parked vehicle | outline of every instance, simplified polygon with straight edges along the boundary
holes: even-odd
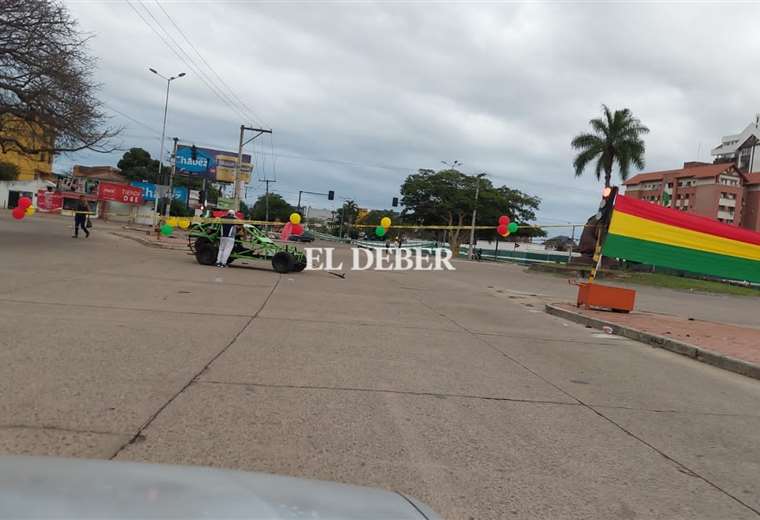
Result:
[[[313,242],[315,238],[314,234],[310,231],[305,231],[300,235],[290,235],[288,239],[289,241],[300,242]]]

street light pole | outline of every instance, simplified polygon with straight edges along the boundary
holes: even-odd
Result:
[[[477,206],[479,194],[480,179],[486,176],[484,172],[476,176],[475,204],[473,210],[471,226],[470,235],[469,259],[472,260],[474,257],[474,247],[475,231],[477,210]]]
[[[159,159],[158,173],[158,177],[159,182],[163,182],[163,158],[167,116],[170,85],[173,80],[183,77],[187,74],[183,72],[176,76],[172,76],[168,78],[159,73],[156,69],[149,68],[150,71],[165,80],[167,83],[165,98],[165,105],[164,109],[162,130]],[[155,209],[157,214],[158,198],[156,196]]]

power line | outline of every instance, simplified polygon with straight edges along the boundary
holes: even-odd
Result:
[[[151,131],[156,134],[156,136],[160,137],[161,133],[156,129],[145,123],[103,102],[103,106],[108,110],[118,114],[147,129]]]
[[[198,71],[195,66],[189,63],[147,19],[132,3],[130,0],[126,0],[127,3],[141,19],[161,40],[170,51],[195,73],[198,74],[199,79],[205,84],[210,91],[226,105],[238,116],[246,119],[245,115],[235,108],[229,101],[219,94],[211,84],[203,77],[203,73]],[[154,20],[159,27],[165,32],[166,31],[155,18],[149,10],[141,3],[140,4],[143,8]],[[180,46],[180,50],[184,51]]]
[[[202,55],[196,47],[165,9],[157,0],[154,0],[156,4],[177,30],[182,37],[190,46],[196,54],[209,70],[214,74],[221,84],[225,86],[227,90],[231,95],[233,99],[237,101],[245,110],[255,123],[263,128],[266,126],[253,110],[245,104],[229,85],[208,62]]]
[[[173,51],[194,73],[198,75],[202,82],[223,102],[239,116],[245,120],[246,116],[235,105],[221,89],[219,89],[202,69],[197,65],[195,61],[173,37],[153,14],[144,3],[141,2],[140,5],[148,14],[159,28],[174,45],[185,57],[181,56],[175,52],[171,46],[170,47]]]
[[[144,2],[139,3],[166,36],[185,57],[183,60],[201,79],[217,96],[245,120],[249,118],[240,110],[226,93],[222,91],[197,63],[191,55],[183,48],[181,44],[177,42],[171,34],[152,13],[150,9],[146,6]]]

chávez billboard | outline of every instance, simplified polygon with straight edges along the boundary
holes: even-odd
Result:
[[[180,173],[198,175],[213,181],[224,182],[234,182],[238,158],[237,153],[206,148],[196,147],[196,158],[192,158],[192,146],[186,145],[178,145],[176,157],[176,171]],[[240,181],[249,182],[252,169],[250,154],[243,154],[241,173]]]

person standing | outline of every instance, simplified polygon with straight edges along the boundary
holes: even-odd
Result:
[[[222,223],[220,231],[220,237],[218,254],[216,266],[219,267],[226,267],[230,255],[234,247],[236,234],[236,224],[232,224]],[[235,210],[229,210],[227,214],[221,218],[223,219],[232,220],[236,219]]]
[[[74,232],[73,238],[78,238],[78,233],[80,226],[88,238],[90,234],[86,226],[88,215],[90,212],[89,206],[84,196],[80,196],[75,209]]]

